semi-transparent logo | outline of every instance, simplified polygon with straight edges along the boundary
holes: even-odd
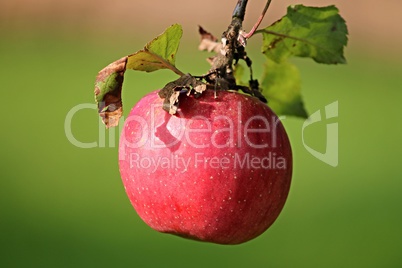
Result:
[[[304,123],[302,127],[302,138],[303,144],[307,151],[315,157],[325,163],[334,167],[338,166],[338,123],[326,123],[326,140],[325,153],[322,153],[314,149],[307,145],[305,141],[305,137],[304,133],[306,128],[314,124],[319,123],[325,120],[338,117],[338,101],[333,102],[333,103],[326,105],[324,110],[319,110],[313,113]],[[322,117],[322,111],[325,114]]]
[[[325,123],[325,120],[338,117],[338,100],[325,106],[324,109],[321,109],[313,113],[303,124],[301,132],[301,138],[304,146],[308,152],[321,161],[329,165],[334,167],[338,166],[338,123],[326,123],[326,141],[325,152],[323,153],[313,148],[306,143],[305,138],[305,130],[313,124]],[[97,110],[96,104],[84,103],[83,104],[79,104],[70,109],[66,116],[64,126],[66,137],[71,144],[80,148],[93,148],[116,147],[117,145],[116,139],[121,136],[124,119],[124,117],[122,117],[118,128],[113,128],[109,129],[108,141],[106,141],[106,130],[99,117],[98,118],[99,123],[97,140],[86,142],[81,141],[76,138],[72,130],[72,123],[76,114],[86,109]],[[276,143],[276,120],[266,124],[267,126],[266,133],[270,132],[272,135],[271,147],[275,147]],[[244,124],[245,129],[243,130],[245,133],[258,130],[252,129],[248,129],[248,122],[251,120],[260,120],[261,118],[257,116],[254,118],[250,119]],[[130,119],[135,120],[146,125],[146,121],[142,118]],[[280,119],[282,121],[286,120],[286,116],[281,116]],[[239,107],[239,119],[241,116],[241,107]],[[260,145],[251,144],[255,147]],[[224,114],[221,119],[226,117]],[[235,133],[239,131],[237,128]],[[233,140],[229,140],[229,142],[233,142]],[[147,127],[142,128],[147,130]],[[239,132],[238,135],[243,134]]]

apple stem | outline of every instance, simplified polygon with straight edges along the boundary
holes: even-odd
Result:
[[[204,90],[210,89],[214,89],[214,97],[217,98],[217,90],[241,90],[246,93],[256,97],[266,104],[267,101],[260,91],[259,85],[257,80],[253,79],[252,62],[245,51],[246,43],[245,33],[242,29],[242,25],[245,15],[248,0],[238,0],[232,15],[232,20],[226,31],[222,35],[221,40],[222,44],[221,49],[212,60],[212,65],[208,73],[203,76],[193,76],[189,74],[184,75],[178,70],[173,70],[182,77],[165,85],[165,87],[159,92],[159,96],[165,100],[163,108],[171,114],[176,113],[179,103],[178,99],[180,92],[186,92],[188,96],[193,88],[196,95],[200,95]],[[233,67],[240,60],[244,60],[250,71],[249,87],[237,85]],[[271,1],[269,0],[262,14],[253,29],[248,35],[252,35],[259,25]]]
[[[215,83],[215,85],[219,85],[221,90],[228,90],[236,86],[236,82],[233,73],[233,62],[239,47],[244,47],[244,45],[239,38],[243,37],[240,34],[242,27],[242,23],[245,15],[247,0],[238,0],[232,15],[232,20],[226,31],[222,35],[222,48],[220,53],[215,57],[213,61],[212,66],[209,72],[213,74],[208,78],[210,78],[209,82]]]
[[[216,94],[217,89],[224,90],[239,89],[252,95],[258,97],[261,101],[266,102],[266,100],[259,91],[258,85],[253,78],[252,69],[251,67],[252,63],[245,50],[246,42],[245,34],[241,27],[245,16],[246,8],[248,1],[246,0],[238,0],[232,15],[232,20],[226,31],[222,35],[222,46],[221,50],[212,61],[212,66],[205,78],[206,82],[214,85],[215,93]],[[239,60],[244,60],[246,63],[250,70],[250,88],[242,87],[238,87],[234,73],[233,66],[238,63]],[[266,5],[263,12],[254,28],[253,32],[250,32],[252,36],[262,19],[271,1],[269,0]]]

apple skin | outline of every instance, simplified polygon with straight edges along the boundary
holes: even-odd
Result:
[[[207,90],[198,98],[191,96],[181,96],[178,113],[171,115],[162,109],[163,101],[155,91],[142,98],[131,111],[126,120],[121,136],[119,148],[119,166],[122,179],[126,192],[134,208],[143,221],[155,230],[197,240],[223,244],[240,244],[257,237],[270,227],[279,215],[286,201],[290,187],[292,172],[292,153],[288,137],[282,124],[272,110],[265,104],[253,97],[234,92],[218,91],[215,99],[213,90]]]

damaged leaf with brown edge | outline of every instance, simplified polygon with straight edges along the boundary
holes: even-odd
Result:
[[[218,42],[218,39],[213,35],[200,26],[199,27],[199,33],[201,37],[201,40],[198,49],[202,51],[206,51],[210,52],[214,51],[216,53],[220,53],[220,52],[222,48],[222,43]]]
[[[168,28],[160,35],[147,44],[143,49],[133,54],[124,57],[114,62],[107,66],[98,73],[95,84],[95,98],[98,105],[98,112],[107,128],[117,126],[122,115],[122,104],[121,93],[125,70],[130,69],[141,71],[151,72],[161,69],[169,69],[181,76],[185,75],[175,67],[175,61],[176,55],[182,34],[182,27],[178,24],[174,24]]]
[[[126,69],[127,57],[124,57],[110,64],[99,72],[96,79],[95,86],[95,98],[98,105],[98,112],[107,128],[117,126],[120,118],[122,114],[122,105],[121,94],[122,86],[124,78],[124,73]]]

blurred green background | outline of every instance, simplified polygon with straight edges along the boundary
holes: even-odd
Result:
[[[362,0],[345,3],[341,1],[273,1],[271,12],[262,24],[267,25],[285,13],[285,7],[293,2],[315,5],[337,4],[350,25],[350,44],[346,51],[348,65],[323,67],[308,60],[295,60],[301,71],[303,83],[302,89],[307,109],[312,113],[335,101],[339,101],[339,117],[313,125],[305,132],[307,145],[322,151],[325,149],[326,123],[339,123],[339,166],[334,168],[313,157],[303,146],[301,133],[304,120],[292,118],[284,120],[294,150],[294,175],[290,195],[282,214],[268,231],[253,241],[238,246],[223,246],[187,240],[153,231],[142,222],[129,203],[119,176],[117,156],[118,130],[105,131],[94,109],[79,110],[71,120],[71,130],[75,138],[82,142],[97,142],[98,147],[85,149],[74,146],[67,138],[64,126],[67,113],[79,104],[94,103],[93,89],[95,76],[99,70],[116,59],[136,51],[171,24],[178,22],[184,25],[184,37],[177,57],[177,65],[182,71],[203,75],[208,68],[205,58],[208,54],[197,51],[197,24],[201,25],[217,35],[225,29],[235,2],[198,1],[193,3],[186,1],[96,1],[38,1],[18,0],[0,3],[0,53],[1,99],[0,224],[0,267],[307,267],[402,267],[402,191],[401,170],[402,134],[400,104],[402,97],[402,59],[401,55],[402,35],[397,22],[384,15],[393,14],[402,8],[400,1],[390,1],[379,7]],[[149,74],[128,71],[126,75],[123,98],[126,116],[131,107],[147,92],[161,87],[176,76],[167,70]],[[250,40],[248,51],[253,60],[257,76],[262,73],[263,56],[259,53],[260,37]],[[264,5],[264,1],[250,1],[246,27],[250,27]]]

